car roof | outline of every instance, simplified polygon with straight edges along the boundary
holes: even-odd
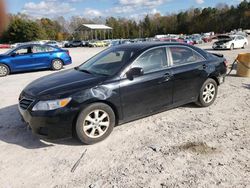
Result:
[[[177,45],[181,46],[185,46],[193,48],[193,46],[183,43],[173,42],[140,42],[142,43],[137,43],[123,44],[119,46],[115,46],[118,48],[121,47],[119,48],[124,48],[137,49],[138,51],[141,50],[145,50],[156,47],[165,46],[173,46]]]
[[[143,42],[139,43],[136,43],[124,44],[112,47],[114,48],[123,50],[124,49],[129,49],[136,52],[137,53],[141,53],[149,49],[157,47],[166,46],[177,46],[175,45],[181,46],[188,47],[198,52],[204,56],[205,58],[207,55],[207,53],[203,50],[199,48],[185,43],[173,42]]]
[[[38,44],[32,43],[34,44],[27,44],[19,45],[16,49],[24,47],[28,47],[37,46],[42,46],[51,47],[57,49],[61,49],[50,45],[44,44]]]

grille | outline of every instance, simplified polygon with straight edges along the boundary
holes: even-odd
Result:
[[[24,98],[20,100],[19,104],[22,109],[27,110],[29,107],[34,101],[35,100],[29,99]]]

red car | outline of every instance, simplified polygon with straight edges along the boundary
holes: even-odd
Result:
[[[205,43],[212,42],[212,37],[204,37],[202,38]]]
[[[0,49],[3,48],[10,48],[10,45],[8,44],[0,44]]]

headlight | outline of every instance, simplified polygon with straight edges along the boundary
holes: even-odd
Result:
[[[44,101],[40,101],[33,107],[32,111],[48,111],[57,109],[65,107],[70,102],[72,98],[66,98],[64,99],[54,100]]]

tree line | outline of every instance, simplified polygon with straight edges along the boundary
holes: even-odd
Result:
[[[67,20],[63,17],[59,17],[53,20],[48,18],[34,19],[22,14],[13,15],[9,15],[9,24],[2,36],[0,38],[0,42],[10,43],[31,41],[40,40],[56,40],[60,41],[65,40],[80,39],[84,39],[83,33],[75,32],[75,31],[81,24],[88,23],[100,23],[105,24],[113,28],[112,38],[138,38],[153,37],[158,34],[188,34],[210,32],[221,33],[228,32],[232,30],[240,28],[245,29],[250,29],[250,1],[245,0],[236,6],[229,6],[225,4],[219,4],[215,7],[202,8],[194,8],[174,14],[162,15],[158,13],[153,15],[146,15],[142,20],[138,21],[131,19],[110,17],[106,18],[99,17],[99,18],[90,19],[74,16]],[[99,38],[102,33],[98,33]]]

